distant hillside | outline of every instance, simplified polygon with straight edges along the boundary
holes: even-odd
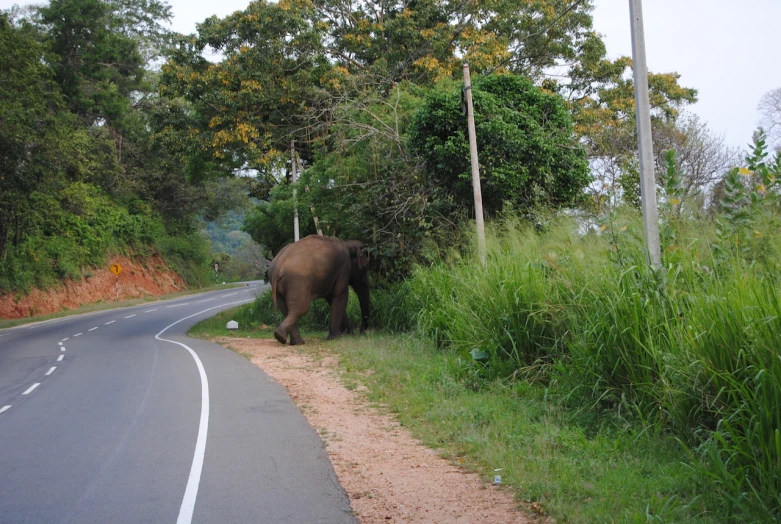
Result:
[[[216,281],[233,281],[257,279],[262,279],[268,262],[265,257],[263,248],[252,239],[249,234],[241,230],[245,216],[245,211],[229,211],[217,220],[204,222],[202,231],[206,234],[210,242],[213,255],[212,268],[216,263],[219,268],[218,273],[213,276]]]

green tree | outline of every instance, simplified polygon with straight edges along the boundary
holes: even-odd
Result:
[[[159,0],[51,0],[49,4],[38,8],[37,20],[52,52],[58,57],[52,64],[69,108],[89,125],[104,120],[114,128],[120,128],[122,118],[128,113],[132,103],[131,94],[148,90],[149,86],[145,84],[145,64],[156,55],[168,33],[160,23],[171,20],[171,8]]]
[[[315,94],[320,77],[331,68],[321,50],[321,24],[311,24],[305,2],[268,3],[262,0],[251,3],[246,9],[221,20],[213,17],[198,25],[198,35],[180,38],[176,51],[164,66],[160,91],[164,97],[184,99],[190,106],[178,121],[181,140],[188,143],[188,162],[195,163],[206,157],[232,170],[245,169],[257,170],[266,191],[276,183],[274,172],[278,167],[281,154],[286,151],[291,138],[306,138],[302,117],[316,100]],[[225,56],[220,63],[214,64],[202,57],[207,46]]]
[[[57,88],[53,72],[45,63],[46,53],[33,28],[28,23],[14,28],[7,13],[0,13],[0,55],[4,56],[0,64],[0,256],[6,258],[8,242],[19,243],[27,227],[31,208],[30,196],[35,189],[56,191],[60,186],[64,159],[58,155],[64,153],[69,158],[62,145],[66,138],[63,127],[70,127],[70,123],[58,113],[64,102]]]
[[[572,122],[563,98],[538,89],[529,79],[512,75],[494,75],[474,80],[473,87],[476,128],[484,210],[488,216],[496,216],[508,205],[525,213],[542,206],[555,209],[577,203],[590,179],[585,152],[573,138]],[[461,93],[433,91],[417,114],[410,133],[410,145],[426,162],[426,172],[432,183],[442,189],[456,207],[473,207],[470,159],[465,119],[461,112]]]

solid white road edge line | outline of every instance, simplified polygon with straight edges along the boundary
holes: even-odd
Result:
[[[37,388],[40,384],[41,383],[35,383],[23,393],[21,394],[26,395],[30,393]]]
[[[208,381],[205,370],[201,361],[195,352],[188,346],[180,342],[160,337],[164,332],[178,323],[214,309],[232,305],[250,302],[252,300],[245,300],[215,306],[183,318],[167,326],[155,336],[155,339],[176,344],[186,349],[193,358],[198,369],[202,387],[200,420],[193,460],[183,499],[180,508],[177,524],[191,524],[195,505],[204,461],[209,419],[209,409],[210,405]]]

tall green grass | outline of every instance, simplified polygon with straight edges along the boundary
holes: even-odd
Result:
[[[542,235],[512,219],[494,227],[489,234],[488,264],[484,268],[469,251],[452,254],[428,268],[419,268],[394,297],[386,296],[379,302],[378,317],[411,328],[434,340],[438,347],[461,354],[476,388],[498,378],[507,380],[532,379],[540,381],[563,402],[587,411],[609,410],[648,430],[675,434],[690,451],[690,463],[700,468],[722,494],[726,513],[739,520],[772,520],[781,517],[781,365],[778,344],[781,339],[781,298],[773,268],[756,260],[712,255],[713,228],[695,227],[679,231],[674,248],[666,252],[664,269],[654,270],[645,262],[638,217],[625,217],[603,234],[578,232],[575,222],[562,221]],[[772,244],[764,244],[765,254],[775,251]]]

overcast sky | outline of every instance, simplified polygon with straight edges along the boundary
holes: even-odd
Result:
[[[759,119],[757,106],[762,95],[781,86],[781,59],[778,24],[781,19],[781,0],[644,0],[643,5],[648,63],[651,72],[679,72],[681,85],[699,90],[699,102],[690,109],[702,118],[716,134],[724,136],[730,145],[743,146],[749,142]],[[596,30],[603,35],[610,58],[631,54],[628,0],[595,0],[594,23]],[[173,30],[185,33],[193,32],[197,23],[212,15],[222,17],[246,7],[249,0],[168,0],[174,12]],[[15,3],[26,4],[24,0],[0,0],[0,8],[6,9]]]

